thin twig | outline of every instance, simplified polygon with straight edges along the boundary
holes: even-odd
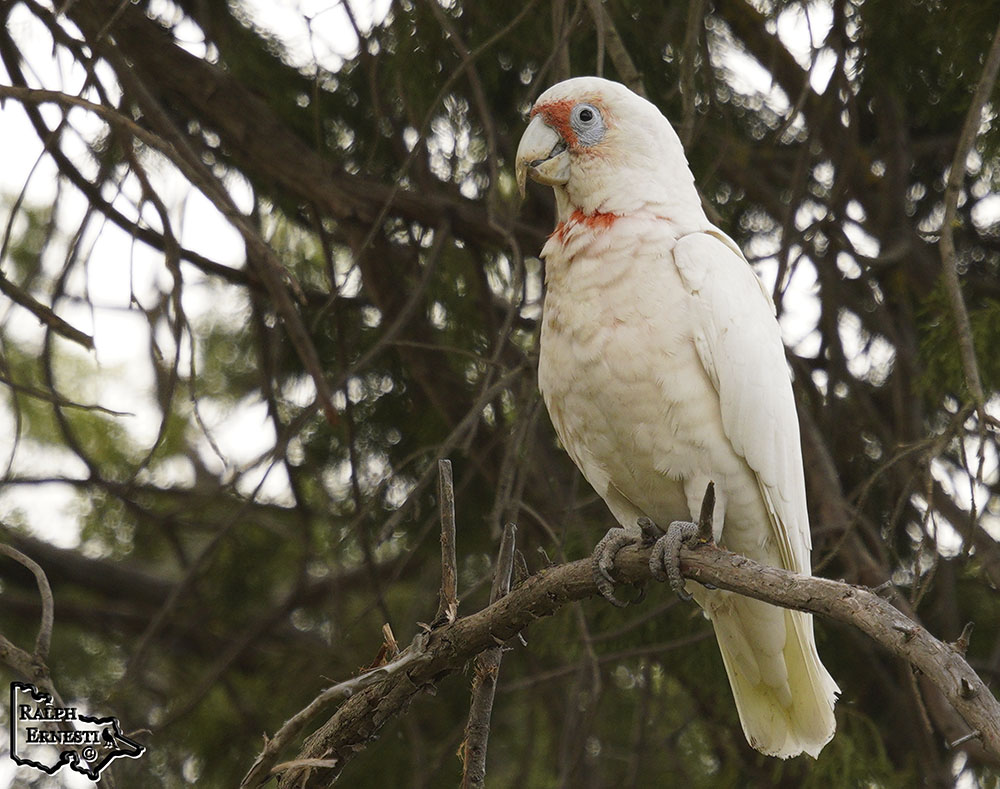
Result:
[[[240,789],[255,789],[265,784],[275,771],[274,767],[278,755],[288,742],[300,733],[305,726],[327,705],[352,696],[371,685],[381,681],[405,669],[421,656],[420,641],[426,638],[426,633],[419,633],[413,644],[394,661],[328,688],[320,694],[308,705],[289,719],[273,737],[265,740],[265,746],[240,784]],[[292,762],[283,763],[282,771],[303,766],[316,767],[315,763],[303,762],[297,759]],[[336,766],[336,760],[324,760],[324,767]]]
[[[462,750],[464,755],[461,789],[480,789],[485,785],[487,747],[492,710],[502,655],[501,640],[498,645],[479,654],[476,658],[472,683],[472,697]],[[516,526],[508,522],[504,528],[489,603],[494,603],[509,592],[514,555]]]
[[[50,585],[43,569],[31,558],[14,548],[4,543],[0,543],[0,553],[14,560],[30,571],[35,578],[41,599],[42,613],[34,650],[34,657],[43,662],[47,661],[51,640],[54,618],[54,601]]]
[[[681,73],[680,84],[683,110],[681,123],[678,130],[678,134],[685,149],[689,147],[693,137],[695,121],[695,100],[697,93],[695,82],[695,65],[700,32],[704,24],[704,0],[694,0],[689,6],[683,47],[680,60]]]
[[[102,413],[109,416],[118,417],[135,417],[134,413],[114,410],[94,404],[77,403],[56,392],[19,383],[13,381],[9,375],[0,372],[0,384],[5,385],[16,392],[36,399],[55,404],[61,407]]]
[[[958,265],[954,239],[954,227],[957,222],[957,206],[960,192],[965,180],[967,159],[976,139],[980,127],[983,108],[995,88],[1000,64],[1000,25],[998,27],[985,62],[982,74],[969,106],[951,165],[946,186],[944,214],[939,245],[942,260],[944,280],[955,321],[959,347],[966,384],[978,410],[981,424],[985,424],[984,411],[985,397],[978,368],[969,316],[962,295],[958,275]]]
[[[38,563],[20,551],[4,543],[0,543],[0,553],[14,560],[29,570],[35,578],[41,599],[41,619],[33,653],[29,653],[18,647],[0,634],[0,662],[12,669],[15,673],[34,683],[41,690],[51,695],[57,706],[65,706],[52,681],[47,664],[54,621],[54,601],[50,584],[44,571]]]
[[[455,494],[451,462],[447,459],[438,459],[439,483],[438,489],[441,526],[441,582],[438,610],[434,620],[434,626],[455,621],[459,604],[458,595],[456,537]]]
[[[0,292],[33,314],[42,323],[61,336],[77,343],[88,350],[93,350],[94,342],[91,336],[73,326],[61,318],[49,307],[41,303],[28,292],[7,278],[0,271]]]

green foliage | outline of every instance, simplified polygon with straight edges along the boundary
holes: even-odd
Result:
[[[921,387],[928,398],[939,398],[942,393],[948,393],[962,403],[970,399],[961,357],[958,351],[958,334],[954,317],[943,282],[924,300],[919,313],[920,343],[919,347],[922,365]],[[1000,300],[987,298],[980,303],[969,308],[969,319],[979,374],[985,391],[991,392],[1000,389],[1000,359],[993,350],[1000,333]]]

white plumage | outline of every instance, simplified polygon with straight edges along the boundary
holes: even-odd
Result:
[[[518,151],[518,178],[522,186],[526,173],[555,189],[559,224],[541,252],[547,267],[538,381],[554,427],[568,453],[623,527],[637,534],[636,520],[643,515],[664,527],[674,520],[696,520],[708,481],[716,485],[715,539],[727,548],[769,565],[809,574],[811,547],[795,404],[773,303],[735,243],[706,219],[678,137],[657,108],[616,82],[580,77],[553,86],[539,98]],[[815,756],[833,736],[836,684],[818,659],[811,616],[689,582],[689,590],[712,620],[747,739],[758,751],[783,758],[805,752]]]

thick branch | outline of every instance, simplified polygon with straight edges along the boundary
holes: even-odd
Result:
[[[298,758],[336,758],[338,768],[311,773],[304,781],[302,772],[286,772],[279,785],[316,787],[332,785],[341,766],[378,733],[382,725],[401,712],[420,690],[436,685],[444,676],[460,669],[472,657],[516,635],[535,620],[553,614],[569,602],[597,595],[590,558],[544,569],[489,607],[428,634],[421,634],[410,648],[421,653],[408,669],[371,686],[347,700],[327,722],[310,737]],[[764,566],[715,546],[701,546],[681,552],[682,572],[686,577],[782,606],[819,614],[857,627],[894,654],[908,661],[940,690],[992,754],[1000,754],[1000,705],[960,652],[937,639],[867,588]],[[638,583],[649,581],[648,550],[622,549],[616,560],[617,575],[623,582]]]

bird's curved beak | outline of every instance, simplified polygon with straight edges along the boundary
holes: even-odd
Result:
[[[520,141],[516,156],[516,176],[519,192],[524,198],[526,178],[530,175],[537,182],[552,186],[565,184],[569,179],[569,155],[567,143],[556,131],[545,123],[541,115],[536,115],[529,124]]]

